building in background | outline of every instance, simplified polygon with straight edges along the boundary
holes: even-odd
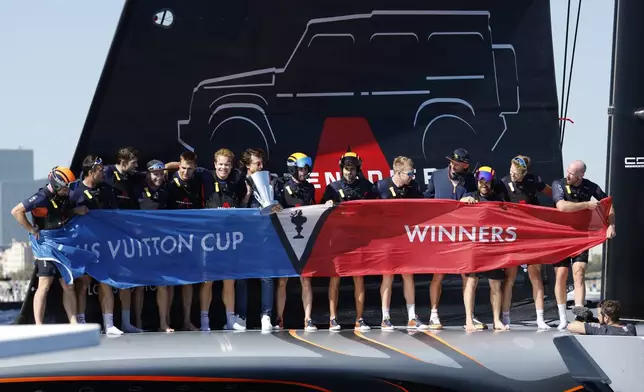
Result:
[[[34,181],[34,155],[33,150],[21,149],[10,150],[6,149],[0,149],[0,246],[13,246],[13,239],[28,242],[28,233],[17,222],[11,214],[11,209],[17,204],[34,193],[40,187],[44,184],[43,180]]]
[[[0,263],[3,275],[6,276],[19,273],[32,268],[34,261],[34,255],[28,242],[25,242],[13,240],[11,245],[3,251],[0,257]]]

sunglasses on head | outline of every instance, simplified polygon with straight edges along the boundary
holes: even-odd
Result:
[[[521,168],[526,169],[527,169],[527,164],[525,160],[523,158],[519,157],[516,157],[512,159],[512,162],[514,162],[520,166]]]
[[[93,171],[96,166],[102,165],[103,162],[101,158],[99,157],[97,157],[94,162],[90,169],[90,171]]]

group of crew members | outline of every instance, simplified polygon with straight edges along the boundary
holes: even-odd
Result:
[[[184,151],[178,161],[165,163],[157,160],[148,161],[145,172],[139,172],[138,152],[133,147],[123,147],[116,153],[116,164],[106,164],[99,156],[89,155],[82,162],[82,176],[78,179],[69,168],[57,166],[49,173],[48,184],[12,209],[12,213],[19,223],[37,239],[41,230],[61,228],[73,215],[83,215],[94,209],[144,209],[261,208],[254,196],[248,176],[265,169],[266,157],[263,150],[252,148],[242,152],[237,169],[233,152],[224,148],[214,153],[212,169],[198,167],[195,152]],[[499,179],[493,167],[485,166],[470,170],[471,158],[467,150],[458,148],[446,156],[447,166],[434,172],[424,193],[415,180],[415,166],[411,158],[401,156],[394,159],[392,176],[372,184],[362,173],[362,160],[357,152],[347,151],[338,159],[342,178],[326,186],[320,203],[330,205],[352,200],[368,199],[419,198],[460,200],[464,203],[499,201],[539,205],[539,193],[550,196],[560,211],[594,210],[606,195],[598,185],[585,178],[586,166],[582,161],[574,161],[568,166],[565,178],[555,180],[551,187],[530,171],[530,158],[520,155],[510,161],[509,174]],[[481,276],[489,279],[494,330],[509,330],[512,287],[519,267],[510,267],[505,269],[462,275],[466,317],[464,329],[470,331],[488,329],[487,325],[476,318],[474,312],[476,287]],[[35,324],[43,324],[47,293],[57,276],[63,288],[63,305],[71,323],[85,323],[86,298],[90,277],[86,275],[67,286],[52,260],[37,259],[36,264],[38,284],[33,303]],[[298,151],[287,157],[288,174],[274,178],[275,199],[279,204],[276,210],[315,204],[315,187],[308,181],[313,165],[312,158]],[[100,282],[99,296],[105,334],[114,335],[142,332],[142,288],[120,289],[121,329],[113,325],[114,289]],[[588,250],[555,264],[556,277],[555,292],[560,317],[559,330],[568,327],[566,312],[566,285],[569,269],[573,271],[575,294],[574,314],[582,318],[592,314],[585,306],[585,272],[588,261]],[[434,274],[430,286],[430,317],[426,325],[416,313],[414,275],[402,274],[403,289],[408,315],[407,330],[438,330],[443,328],[438,312],[444,274]],[[261,330],[266,331],[283,329],[288,278],[263,278],[261,282]],[[226,330],[246,330],[247,308],[247,282],[243,280],[224,280],[221,294],[226,312]],[[209,311],[213,292],[211,281],[199,284],[200,327],[193,325],[190,318],[194,285],[181,286],[184,331],[210,331]],[[538,329],[545,330],[552,328],[544,321],[544,291],[540,264],[534,264],[527,267],[533,289]],[[170,308],[174,294],[174,286],[156,287],[160,331],[174,332],[170,325]],[[380,290],[382,309],[381,330],[394,330],[390,315],[393,275],[383,275]],[[353,278],[355,295],[355,329],[362,331],[371,329],[364,319],[365,284],[362,275]],[[304,330],[315,331],[317,327],[311,316],[313,304],[311,278],[301,277]],[[329,285],[329,331],[342,329],[336,318],[340,277],[331,277]],[[607,239],[615,236],[614,213],[611,207]],[[273,321],[273,304],[277,313]],[[31,212],[32,222],[26,217]]]

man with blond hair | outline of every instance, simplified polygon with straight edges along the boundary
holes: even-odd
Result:
[[[381,199],[410,198],[423,198],[418,183],[414,180],[415,176],[415,167],[412,159],[404,156],[398,156],[393,161],[393,174],[391,177],[378,181],[375,187],[376,192]],[[421,322],[415,311],[415,289],[414,278],[412,274],[402,274],[403,282],[403,287],[408,315],[408,319],[407,328],[417,330],[427,330],[428,326]],[[394,327],[390,319],[389,311],[391,299],[391,293],[394,275],[383,275],[380,291],[382,306],[382,317],[381,330],[393,330]]]

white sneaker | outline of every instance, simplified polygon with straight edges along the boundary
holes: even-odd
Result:
[[[245,331],[246,329],[246,324],[245,320],[235,317],[231,317],[228,321],[228,322],[224,329],[229,330],[241,331]]]
[[[261,318],[261,330],[264,331],[271,331],[273,330],[273,326],[272,326],[270,317],[267,315],[263,315]]]
[[[568,325],[568,324],[567,320],[561,320],[559,325],[558,325],[557,329],[561,331],[562,330],[566,330]]]
[[[113,326],[106,328],[105,333],[107,335],[122,335],[125,333],[122,331],[114,326]]]

